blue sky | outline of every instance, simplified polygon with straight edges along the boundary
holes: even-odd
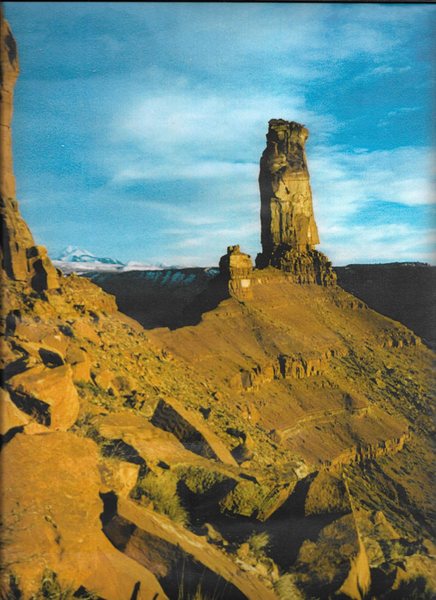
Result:
[[[5,11],[18,43],[22,71],[17,85],[13,128],[15,169],[21,209],[39,243],[47,246],[52,257],[69,244],[126,261],[190,265],[215,265],[228,245],[238,243],[254,257],[260,249],[258,170],[269,118],[283,118],[303,123],[311,130],[307,151],[322,250],[337,264],[416,260],[433,262],[434,210],[431,186],[432,106],[432,48],[436,10],[433,5],[253,3],[45,3],[5,2]]]

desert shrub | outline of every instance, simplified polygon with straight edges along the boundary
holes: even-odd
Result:
[[[216,471],[212,471],[202,467],[191,466],[179,470],[180,476],[189,490],[196,494],[203,494],[207,492],[217,484],[222,482],[226,477],[226,476]]]
[[[98,600],[98,596],[85,590],[83,587],[76,591],[75,592],[71,586],[65,587],[61,586],[57,578],[57,574],[47,568],[42,575],[40,589],[32,596],[30,600],[75,600],[79,598],[83,600]]]
[[[271,486],[256,483],[252,481],[240,481],[232,491],[225,497],[221,503],[222,508],[227,512],[248,517],[256,516],[263,513],[267,512],[275,500],[275,491],[271,490]]]
[[[75,385],[79,392],[79,395],[83,397],[88,393],[92,396],[96,396],[101,395],[101,390],[95,383],[88,381],[76,381]]]
[[[44,599],[55,600],[69,600],[73,598],[73,593],[71,589],[62,590],[55,573],[51,571],[45,571],[43,574],[40,588],[36,594],[32,596],[32,600],[40,600]]]
[[[293,575],[289,573],[286,573],[279,578],[274,584],[274,589],[277,595],[280,600],[304,600],[304,596],[295,583]]]
[[[112,409],[113,411],[114,398],[95,384],[96,383],[90,382],[85,382],[77,381],[75,385],[81,398],[85,399],[94,405],[105,408],[109,410]]]
[[[42,576],[40,588],[36,594],[32,596],[32,600],[74,600],[74,591],[69,587],[63,589],[57,579],[57,575],[53,571],[45,570]]]
[[[93,440],[98,444],[101,444],[102,438],[99,433],[92,421],[94,416],[90,413],[86,413],[76,421],[73,431],[78,434],[89,438]]]
[[[106,458],[130,462],[141,465],[145,462],[134,447],[126,443],[121,439],[106,439],[102,438],[101,447],[101,453]]]
[[[9,585],[7,590],[2,591],[1,596],[0,595],[1,600],[21,600],[23,596],[21,590],[20,592],[19,584],[18,580],[15,575],[11,574],[9,576]],[[0,565],[0,569],[4,570],[3,569],[3,565]]]
[[[99,446],[101,454],[106,458],[128,461],[137,464],[143,464],[144,460],[139,455],[135,448],[126,443],[121,439],[107,439],[101,436],[93,421],[94,415],[87,413],[77,420],[74,427],[74,432],[93,440]]]
[[[200,584],[197,587],[194,593],[190,593],[185,590],[182,583],[179,587],[177,600],[215,600],[215,599],[204,593]]]
[[[164,471],[158,476],[151,472],[146,473],[144,476],[140,477],[132,493],[133,498],[140,500],[144,496],[152,501],[156,511],[166,515],[174,521],[186,525],[188,518],[187,513],[181,503],[177,493],[177,477],[170,471]]]
[[[247,540],[247,542],[253,555],[259,560],[265,556],[265,552],[270,540],[269,534],[266,532],[261,532],[259,533],[253,533]]]

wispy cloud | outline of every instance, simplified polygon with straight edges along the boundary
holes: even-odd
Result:
[[[368,75],[397,75],[400,73],[405,73],[411,69],[412,67],[408,65],[403,67],[394,66],[390,65],[381,65],[375,68],[368,72]]]
[[[355,154],[350,148],[321,146],[314,150],[311,162],[313,188],[318,207],[320,222],[328,226],[335,222],[342,222],[367,204],[375,200],[403,204],[407,206],[429,205],[435,202],[434,190],[431,184],[432,148],[407,147],[388,150],[366,151],[362,150]]]
[[[207,94],[201,89],[187,89],[183,92],[136,98],[122,119],[115,119],[110,137],[114,148],[108,163],[114,183],[155,179],[211,179],[228,178],[245,182],[256,179],[259,157],[264,145],[266,123],[272,117],[283,117],[291,119],[296,115],[323,139],[337,129],[338,124],[333,115],[318,113],[308,110],[302,97],[293,95],[252,95],[245,98],[241,92]]]
[[[421,257],[429,250],[423,231],[430,226],[400,228],[382,243],[372,237],[379,226],[368,210],[378,201],[419,211],[431,203],[428,137],[429,120],[425,89],[417,102],[415,88],[428,80],[429,60],[423,58],[430,47],[429,21],[436,11],[432,6],[364,5],[284,3],[11,3],[5,3],[19,42],[22,73],[17,90],[14,129],[17,170],[23,208],[33,229],[40,232],[39,241],[53,247],[72,242],[104,255],[113,252],[118,258],[213,265],[229,243],[240,243],[253,255],[259,250],[259,219],[258,162],[264,147],[268,119],[279,117],[304,122],[311,130],[308,152],[317,218],[324,246],[336,261],[350,259],[366,249],[368,256],[415,252]],[[47,205],[51,215],[50,223],[45,222]],[[364,210],[367,222],[359,223]]]
[[[379,226],[359,225],[349,227],[337,226],[330,231],[330,242],[328,246],[334,247],[335,265],[342,265],[351,263],[384,261],[389,262],[396,262],[416,260],[417,255],[422,259],[433,263],[436,257],[429,244],[431,235],[430,231],[427,240],[423,240],[423,230],[410,225],[388,225],[384,224]]]
[[[398,109],[391,111],[387,112],[387,117],[392,117],[400,115],[404,115],[410,113],[415,112],[421,109],[423,107],[415,106],[411,107],[409,106],[405,106],[407,107],[402,107]]]

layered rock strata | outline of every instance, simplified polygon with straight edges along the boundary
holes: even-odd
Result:
[[[335,284],[336,278],[328,258],[314,248],[320,242],[313,209],[310,181],[305,150],[305,144],[309,134],[308,129],[300,124],[279,119],[269,120],[269,128],[267,136],[267,145],[261,157],[259,181],[261,200],[261,231],[262,253],[256,258],[256,265],[260,268],[271,266],[293,274],[297,283],[315,283],[323,285]]]
[[[250,300],[252,297],[252,283],[251,279],[253,268],[251,257],[247,254],[240,251],[240,245],[235,245],[227,247],[227,254],[221,257],[219,264],[221,277],[222,276],[228,280],[229,294],[240,300]]]

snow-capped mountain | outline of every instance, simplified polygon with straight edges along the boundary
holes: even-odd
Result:
[[[116,259],[105,257],[99,257],[94,254],[93,253],[74,246],[69,245],[57,256],[55,260],[64,262],[73,263],[97,263],[119,265],[123,265],[125,264]]]
[[[128,263],[124,263],[119,260],[108,257],[100,257],[89,251],[75,246],[69,245],[53,260],[54,265],[66,274],[74,272],[81,274],[92,272],[113,272],[136,271],[153,271],[162,270],[163,266],[158,266],[146,264],[134,261],[129,261]]]

